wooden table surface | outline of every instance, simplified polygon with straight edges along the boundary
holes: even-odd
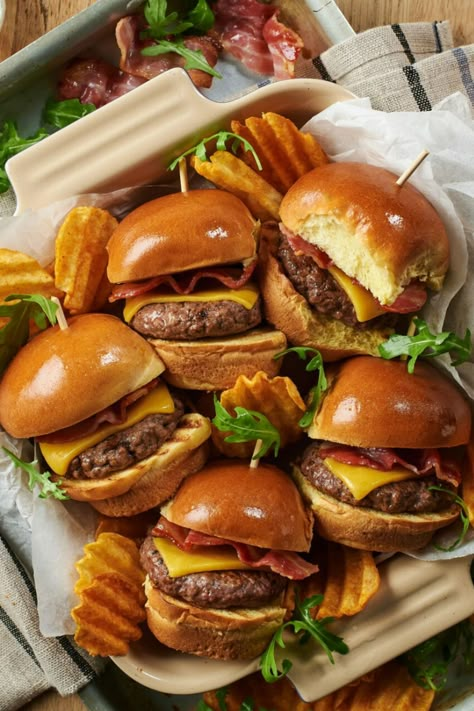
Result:
[[[472,0],[392,0],[338,0],[338,4],[352,26],[357,32],[376,26],[398,22],[405,22],[447,20],[451,22],[455,43],[460,45],[474,42],[474,16]],[[91,5],[93,0],[6,0],[7,7],[4,26],[0,33],[0,61],[6,58],[73,15]],[[85,707],[77,696],[63,699],[54,692],[48,692],[24,708],[27,711],[84,711]]]

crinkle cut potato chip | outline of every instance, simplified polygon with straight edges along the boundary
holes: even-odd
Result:
[[[304,401],[292,380],[284,376],[277,376],[271,379],[264,371],[259,371],[251,379],[241,374],[231,389],[225,390],[221,393],[220,402],[226,410],[234,414],[236,405],[264,414],[279,432],[282,447],[289,443],[297,441],[304,434],[298,423],[306,408]],[[255,446],[255,442],[241,443],[229,443],[224,441],[228,433],[220,432],[213,426],[212,438],[215,445],[224,455],[232,457],[251,457]]]
[[[247,118],[243,124],[235,120],[231,122],[231,131],[247,140],[255,150],[262,164],[262,170],[259,171],[254,158],[250,151],[241,150],[241,158],[265,180],[283,195],[297,179],[314,168],[329,162],[328,158],[316,138],[310,133],[301,132],[292,121],[276,113],[268,112],[262,114],[262,118],[256,117]]]
[[[137,546],[133,540],[114,532],[104,532],[99,535],[97,540],[84,546],[84,556],[76,564],[76,568],[79,574],[79,578],[75,586],[74,591],[79,594],[92,583],[97,576],[106,573],[117,573],[137,587],[141,587],[144,583],[145,575],[140,564],[139,553]]]
[[[252,699],[254,709],[266,708],[276,711],[429,711],[433,703],[435,692],[419,687],[410,676],[406,668],[396,662],[390,662],[323,698],[314,702],[303,702],[286,677],[271,684],[267,684],[258,673],[249,676],[229,686],[225,698],[227,711],[241,711],[244,700]],[[204,693],[204,700],[213,711],[221,711],[220,699],[214,691]]]
[[[88,651],[91,655],[106,656],[115,656],[128,654],[130,642],[138,640],[142,635],[142,630],[139,625],[146,619],[145,606],[146,597],[142,586],[138,586],[119,573],[110,572],[97,575],[89,586],[80,592],[81,603],[70,612],[77,626],[74,638],[77,644]]]
[[[46,297],[61,297],[62,293],[56,286],[53,278],[49,272],[44,268],[33,258],[21,252],[2,248],[0,251],[0,301],[2,301],[8,296],[12,294],[40,294]]]
[[[352,616],[363,610],[371,598],[375,595],[380,585],[380,575],[371,552],[354,549],[336,543],[328,542],[322,559],[316,561],[320,566],[321,571],[302,582],[301,597],[304,598],[321,593],[324,597],[322,604],[314,610],[314,616],[318,619],[329,617],[340,618],[344,616]]]
[[[196,172],[220,188],[228,191],[240,198],[247,206],[255,218],[263,221],[270,220],[278,220],[280,204],[283,196],[263,178],[258,171],[254,171],[241,159],[226,151],[217,151],[210,156],[209,161],[203,161],[196,156],[191,157],[191,164]]]
[[[64,307],[74,314],[87,312],[104,304],[110,289],[104,281],[108,259],[106,248],[108,241],[118,222],[108,211],[97,207],[79,206],[70,211],[61,226],[56,238],[55,251],[55,282],[57,287],[65,292]],[[98,292],[102,303],[98,304]]]
[[[467,446],[467,460],[462,482],[462,496],[467,508],[471,525],[474,526],[474,441],[471,441]]]

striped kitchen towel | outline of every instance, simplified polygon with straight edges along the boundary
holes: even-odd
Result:
[[[389,111],[428,111],[442,99],[458,91],[464,93],[474,107],[474,44],[455,48],[449,22],[429,22],[395,24],[367,30],[332,47],[313,59],[314,69],[320,78],[340,84],[359,97],[369,97],[374,109]]]
[[[45,638],[40,634],[35,589],[24,567],[4,537],[0,533],[0,665],[2,669],[2,682],[0,686],[0,711],[13,711],[20,708],[47,689],[53,686],[62,696],[74,693],[97,675],[105,665],[103,660],[94,659],[78,648],[69,637]]]

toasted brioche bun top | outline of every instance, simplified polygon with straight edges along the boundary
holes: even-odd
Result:
[[[337,267],[350,276],[355,278],[383,304],[391,304],[412,280],[419,280],[435,291],[440,289],[449,264],[449,244],[445,228],[439,216],[429,201],[407,181],[401,187],[396,184],[397,176],[385,169],[365,164],[341,162],[323,165],[302,176],[290,189],[284,197],[280,207],[281,220],[288,229],[327,253]]]
[[[137,208],[124,218],[112,235],[107,247],[109,253],[108,278],[113,284],[144,279],[214,265],[231,264],[252,258],[256,252],[256,240],[257,224],[249,210],[239,198],[225,191],[208,189],[176,193],[155,199]]]
[[[261,462],[256,469],[251,469],[248,463],[234,460],[219,460],[211,463],[199,472],[191,475],[184,481],[174,498],[161,509],[162,513],[169,521],[193,530],[231,540],[274,550],[309,551],[312,533],[312,516],[306,508],[292,479],[277,467]]]
[[[434,367],[418,360],[413,374],[408,373],[406,362],[384,360],[367,356],[361,356],[346,360],[332,370],[330,386],[308,431],[309,437],[360,447],[425,448],[451,447],[466,444],[470,438],[471,414],[469,405],[455,384]]]
[[[27,438],[54,432],[84,420],[149,382],[163,372],[165,366],[151,345],[114,316],[102,314],[84,314],[68,320],[68,328],[63,330],[56,326],[43,331],[20,350],[9,366],[0,382],[0,423],[7,432],[16,437]]]

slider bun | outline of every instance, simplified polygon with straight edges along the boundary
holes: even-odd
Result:
[[[118,225],[107,245],[109,254],[108,277],[112,283],[129,282],[166,274],[172,274],[192,269],[238,262],[254,257],[256,250],[257,223],[244,203],[238,198],[230,193],[220,190],[205,189],[171,194],[146,203],[133,211]]]
[[[469,442],[471,424],[471,413],[469,405],[459,389],[452,381],[433,366],[423,361],[418,361],[413,374],[408,373],[406,362],[385,360],[363,356],[349,359],[332,369],[330,386],[308,431],[308,437],[360,447],[420,448],[454,447]]]
[[[285,334],[291,344],[319,349],[326,362],[357,354],[378,355],[378,345],[388,338],[391,330],[378,328],[355,329],[334,318],[319,313],[311,307],[304,297],[297,292],[283,270],[276,256],[278,233],[275,226],[267,224],[262,229],[262,235],[259,252],[260,261],[258,277],[264,305],[266,319]]]
[[[160,642],[176,650],[201,656],[219,659],[253,659],[264,651],[274,633],[284,621],[287,610],[277,600],[273,605],[257,608],[239,608],[227,609],[201,608],[163,593],[153,587],[147,575],[145,583],[147,623],[151,631]]]
[[[459,517],[459,507],[453,506],[441,512],[418,514],[389,514],[374,509],[352,506],[319,491],[303,476],[299,469],[295,468],[294,475],[304,497],[311,505],[314,513],[316,530],[321,537],[353,548],[381,552],[390,552],[420,549],[429,543],[435,531],[449,525]]]
[[[210,434],[210,424],[208,419],[197,413],[189,413],[180,418],[178,425],[171,438],[162,444],[153,455],[128,468],[101,479],[75,479],[56,477],[62,487],[72,499],[89,502],[101,513],[111,517],[132,516],[158,506],[171,497],[186,476],[197,471],[206,463],[209,452],[208,441]]]
[[[164,364],[148,342],[114,316],[103,314],[85,314],[69,319],[67,329],[62,330],[57,326],[49,328],[36,336],[21,349],[10,364],[0,383],[0,421],[3,428],[14,437],[29,438],[57,431],[79,422],[109,406],[127,394],[141,387],[163,372]]]
[[[308,551],[311,543],[312,529],[312,515],[306,508],[294,483],[289,476],[275,466],[260,462],[257,468],[253,469],[246,463],[234,460],[220,460],[212,462],[199,472],[188,477],[179,488],[174,498],[162,507],[161,512],[171,522],[202,533],[265,548],[294,551]]]
[[[153,339],[149,341],[155,348],[166,367],[163,377],[169,384],[184,389],[207,390],[217,391],[233,387],[238,376],[242,374],[250,378],[260,371],[264,371],[270,377],[276,376],[281,368],[281,359],[275,361],[274,356],[286,348],[287,342],[285,335],[280,331],[261,328],[257,328],[242,334],[220,338],[199,339],[192,341]]]
[[[401,186],[395,185],[398,176],[382,168],[366,164],[342,162],[323,165],[302,176],[290,189],[284,197],[280,207],[281,220],[288,229],[323,250],[343,272],[356,279],[383,304],[391,304],[412,280],[418,279],[434,291],[441,288],[449,262],[449,247],[447,234],[441,219],[429,201],[407,181]]]

